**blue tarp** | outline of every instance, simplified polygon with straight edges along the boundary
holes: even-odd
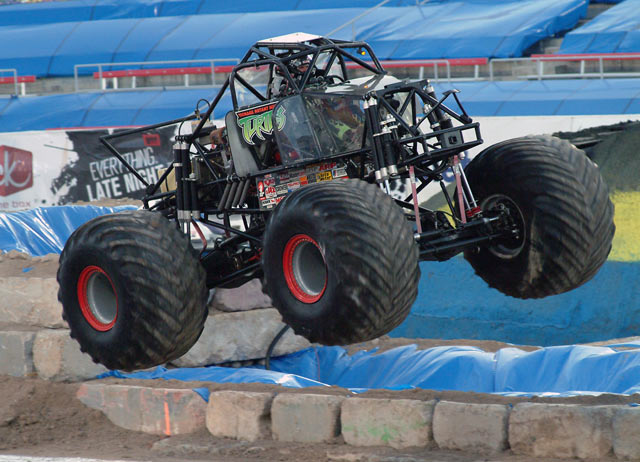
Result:
[[[26,211],[7,213],[0,213],[0,253],[15,250],[37,256],[61,252],[67,239],[76,228],[95,217],[123,210],[135,208],[130,206],[118,207],[76,206],[66,206],[64,207],[42,207]]]
[[[185,116],[193,112],[196,102],[201,98],[212,99],[218,91],[213,88],[193,88],[174,90],[125,90],[114,92],[98,92],[32,97],[0,98],[0,132],[51,129],[55,128],[132,126],[156,123]],[[564,80],[440,83],[434,85],[439,94],[450,88],[457,88],[461,90],[460,98],[470,116],[514,116],[632,114],[640,114],[640,79],[586,79],[582,80]],[[215,118],[222,119],[231,108],[231,100],[227,92],[220,102],[214,114]]]
[[[606,393],[629,394],[640,393],[640,343],[632,350],[620,351],[607,347],[569,346],[552,347],[529,352],[516,348],[504,348],[495,353],[485,352],[477,348],[464,346],[439,347],[418,351],[414,345],[396,348],[381,353],[361,351],[350,357],[342,347],[316,347],[272,360],[272,371],[254,368],[233,369],[218,367],[184,368],[167,370],[161,367],[153,371],[130,373],[110,372],[102,376],[145,379],[157,378],[190,381],[209,381],[219,383],[270,383],[296,388],[323,385],[334,385],[360,392],[370,389],[418,389],[472,391],[482,393],[494,393],[511,396],[535,395],[554,396],[568,396]],[[204,398],[209,397],[206,389],[198,389]]]
[[[581,27],[568,33],[564,38],[559,51],[560,54],[589,53],[625,53],[640,52],[640,0],[627,0],[612,7]]]
[[[302,8],[279,11],[240,12],[234,7],[212,10],[212,14],[185,14],[178,16],[127,16],[117,19],[71,20],[45,24],[7,25],[0,28],[0,41],[3,45],[0,68],[18,68],[18,74],[44,76],[72,76],[75,64],[165,60],[241,58],[252,44],[261,39],[298,31],[324,35],[365,12],[361,2],[355,1],[348,8],[334,0],[326,3],[329,8],[311,10]],[[541,39],[571,28],[586,14],[587,0],[442,0],[411,6],[384,6],[369,13],[355,24],[356,38],[369,41],[380,58],[387,59],[494,57],[521,56],[524,50]],[[335,38],[352,39],[351,26],[336,33]],[[98,69],[81,69],[81,74],[94,72]],[[176,0],[167,11],[182,4]],[[204,3],[199,12],[208,11]],[[314,2],[305,2],[306,6],[311,7]]]

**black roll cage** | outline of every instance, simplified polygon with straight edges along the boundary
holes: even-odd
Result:
[[[247,188],[246,181],[291,169],[292,165],[281,165],[263,169],[242,178],[236,175],[222,176],[207,156],[207,150],[199,141],[204,127],[225,93],[229,88],[234,110],[239,110],[235,85],[242,86],[260,100],[260,104],[283,99],[272,99],[238,74],[244,69],[268,66],[271,80],[274,66],[278,68],[282,77],[288,81],[291,91],[287,96],[304,93],[311,95],[318,90],[317,81],[312,83],[312,76],[326,78],[337,59],[345,79],[349,79],[347,59],[373,74],[384,76],[386,72],[370,47],[367,43],[316,38],[305,43],[259,41],[249,49],[241,61],[233,69],[191,134],[176,136],[176,143],[183,143],[182,151],[154,184],[147,182],[112,144],[113,139],[198,119],[197,113],[185,117],[134,129],[126,130],[100,137],[102,143],[146,188],[142,201],[146,209],[155,209],[158,203],[150,207],[150,202],[157,200],[166,204],[172,197],[176,199],[176,218],[187,226],[198,221],[220,229],[234,238],[234,244],[245,241],[258,255],[261,242],[261,229],[250,229],[246,217],[269,214],[268,210],[242,208],[237,206],[225,207],[221,199],[218,204],[198,204],[184,210],[179,209],[185,205],[180,195],[195,196],[203,188],[217,188],[222,197],[224,189],[237,182],[234,189]],[[399,178],[406,178],[410,175],[405,167],[414,166],[418,182],[418,193],[433,181],[439,181],[453,215],[454,205],[442,182],[442,172],[450,166],[451,157],[482,143],[478,122],[474,123],[461,105],[455,90],[446,91],[438,100],[428,80],[414,82],[400,82],[363,94],[365,113],[365,137],[370,141],[357,150],[296,162],[295,168],[326,161],[359,159],[359,177],[368,181],[382,183],[371,174],[365,175],[365,159],[372,160],[377,172],[392,165],[400,171]],[[198,186],[189,183],[188,172],[175,166],[184,164],[192,148],[214,179]],[[244,276],[256,266],[252,263],[219,280],[211,282],[212,286]],[[291,74],[288,64],[298,59],[308,59],[309,65],[303,74],[295,76]],[[175,169],[177,190],[159,193],[160,186]],[[241,215],[246,229],[241,231],[230,226],[230,215]],[[396,94],[407,94],[402,106],[395,106],[390,102]],[[329,54],[325,69],[318,69],[315,64],[323,53]],[[443,103],[452,95],[460,110],[460,114]],[[412,210],[411,195],[403,200],[395,199],[401,207]],[[424,112],[419,119],[417,99],[422,100]],[[464,141],[463,133],[474,132],[474,140]],[[432,131],[425,133],[419,127],[427,121]],[[223,217],[223,224],[209,219],[210,215]],[[411,124],[405,119],[406,110],[411,110],[412,116]],[[380,122],[380,108],[387,114],[387,120]],[[370,62],[361,59],[358,55],[369,54]],[[418,206],[417,213],[433,213]],[[397,136],[399,128],[405,133],[402,137]],[[399,148],[401,155],[394,154]],[[452,119],[459,124],[454,127]]]

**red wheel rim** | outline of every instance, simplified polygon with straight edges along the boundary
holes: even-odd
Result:
[[[283,256],[283,271],[287,285],[292,295],[298,300],[307,304],[312,304],[321,299],[326,289],[328,274],[327,267],[322,250],[315,240],[304,234],[299,234],[290,238],[285,246]]]
[[[96,330],[103,332],[110,330],[116,323],[118,312],[118,306],[115,288],[111,279],[103,269],[97,266],[92,265],[84,268],[79,276],[77,286],[77,293],[79,305],[82,313],[86,321]]]

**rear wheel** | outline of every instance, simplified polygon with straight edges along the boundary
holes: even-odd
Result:
[[[567,142],[553,137],[546,136],[513,139],[492,146],[480,153],[465,169],[466,176],[482,210],[486,212],[501,210],[508,212],[510,224],[517,232],[478,250],[465,251],[465,256],[477,273],[491,286],[508,295],[520,298],[539,298],[572,290],[591,279],[606,259],[610,250],[615,227],[613,223],[613,206],[608,196],[608,190],[596,166],[584,153]]]
[[[292,193],[276,208],[269,220],[264,238],[263,265],[266,290],[285,321],[298,333],[311,341],[329,345],[348,344],[377,338],[393,329],[405,319],[416,297],[419,277],[418,252],[411,228],[399,207],[377,187],[358,180],[324,182],[307,186]]]
[[[68,240],[61,255],[58,277],[60,288],[58,297],[63,306],[63,316],[68,323],[73,337],[80,343],[81,350],[88,353],[93,359],[111,369],[131,370],[152,367],[180,357],[188,351],[201,334],[207,313],[206,300],[205,274],[187,239],[174,225],[159,214],[143,211],[128,211],[95,218],[77,229]]]

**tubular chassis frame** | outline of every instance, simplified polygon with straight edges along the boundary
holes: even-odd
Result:
[[[339,160],[348,163],[357,178],[376,183],[388,191],[390,179],[411,179],[413,193],[402,200],[396,199],[397,204],[407,210],[407,219],[416,222],[415,240],[420,247],[420,260],[444,260],[459,252],[518,232],[508,221],[508,210],[484,214],[477,206],[459,163],[461,153],[482,143],[479,127],[466,113],[454,89],[446,91],[439,100],[428,80],[396,83],[364,94],[365,136],[360,149],[312,160],[300,161],[294,165],[266,166],[256,159],[261,170],[248,176],[228,175],[209,156],[221,146],[210,150],[199,141],[211,131],[205,125],[226,91],[230,90],[234,111],[239,109],[236,89],[242,86],[262,103],[280,100],[271,98],[240,75],[240,71],[251,68],[277,67],[290,86],[291,95],[318,92],[318,81],[326,80],[334,64],[339,66],[347,81],[349,74],[346,64],[350,60],[375,76],[385,76],[385,71],[368,44],[320,38],[306,43],[297,43],[265,41],[256,43],[233,69],[202,117],[198,113],[182,118],[103,136],[99,140],[146,188],[142,201],[146,209],[162,211],[168,218],[176,219],[183,231],[189,233],[192,224],[204,243],[201,261],[207,271],[207,283],[209,287],[238,285],[259,274],[262,236],[269,211],[246,205],[247,190],[258,178],[320,162]],[[199,119],[199,123],[191,134],[175,136],[174,161],[155,184],[148,183],[112,144],[113,139]],[[454,227],[442,214],[418,206],[417,194],[433,181],[439,182],[450,209]],[[209,252],[198,223],[215,227],[223,231],[225,236]],[[447,168],[453,168],[457,186],[457,200],[463,210],[457,208],[445,187],[442,174]],[[198,181],[191,170],[191,160],[194,156],[199,158],[213,179],[205,182]],[[303,75],[292,75],[292,62],[305,58],[310,63]],[[160,186],[175,169],[176,191],[159,192]],[[216,201],[199,201],[199,191],[217,189]],[[244,231],[231,226],[231,216],[239,216],[244,224]],[[460,110],[460,114],[444,104],[452,94]],[[406,95],[402,106],[390,104],[394,95]],[[329,60],[323,71],[316,66],[321,55]],[[430,130],[425,134],[420,127],[427,122]],[[473,134],[474,140],[463,141],[468,132]],[[423,225],[430,223],[429,230],[422,231]],[[372,61],[360,59],[367,53]],[[404,120],[408,109],[411,121]],[[213,216],[222,219],[222,223],[212,220]],[[366,166],[373,166],[373,171],[367,171]],[[382,121],[381,112],[387,115]]]

